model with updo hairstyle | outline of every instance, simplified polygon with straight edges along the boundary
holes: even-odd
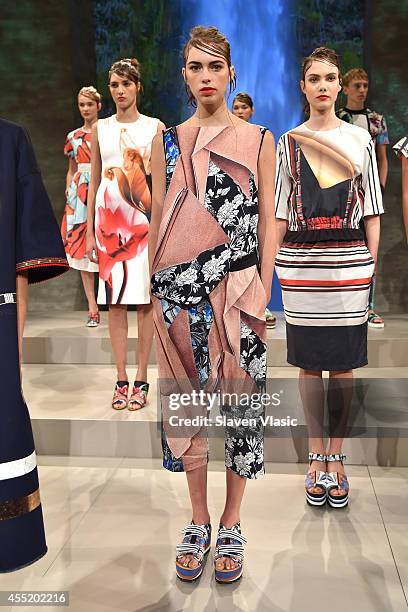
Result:
[[[160,120],[141,114],[138,109],[138,95],[141,90],[141,66],[136,58],[124,58],[113,63],[108,72],[109,89],[117,110],[113,116],[97,121],[92,132],[92,178],[88,202],[87,251],[89,258],[99,265],[99,280],[98,303],[109,305],[109,332],[117,370],[116,382],[111,404],[113,409],[135,411],[145,406],[149,388],[147,369],[153,336],[152,308],[149,294],[148,239],[151,199],[149,184],[151,142],[156,133],[161,132],[165,126]],[[128,329],[127,305],[137,305],[138,335],[137,371],[133,384],[129,386],[127,367]]]
[[[122,77],[126,77],[133,81],[137,85],[141,84],[141,69],[139,61],[135,58],[124,58],[113,63],[110,69],[108,74],[109,78],[109,84],[112,75],[115,74]]]
[[[236,87],[236,75],[234,66],[232,65],[230,44],[226,37],[215,27],[196,26],[190,32],[190,36],[183,49],[183,55],[184,65],[185,67],[190,50],[193,48],[214,55],[214,54],[224,58],[230,71],[229,86],[229,93],[232,93]],[[186,90],[188,95],[188,101],[192,106],[196,107],[197,103],[195,98],[191,91],[187,82],[185,81]]]
[[[300,87],[305,96],[309,118],[302,124],[284,135],[279,139],[276,190],[276,210],[279,250],[276,257],[276,270],[281,283],[286,325],[288,363],[299,367],[299,387],[309,433],[309,468],[305,482],[306,501],[311,505],[321,507],[327,503],[334,508],[344,508],[349,502],[349,484],[344,469],[343,441],[348,429],[348,419],[353,393],[353,369],[367,365],[367,326],[369,293],[377,259],[380,229],[380,215],[383,211],[382,199],[373,141],[368,131],[339,119],[335,113],[335,103],[341,88],[340,62],[335,50],[319,47],[303,60]],[[327,400],[329,419],[328,444],[325,443],[324,415],[325,393],[322,377],[323,370],[329,371]]]
[[[336,67],[338,72],[338,78],[340,89],[342,85],[342,77],[339,57],[335,50],[325,47],[317,47],[310,55],[303,58],[301,72],[301,79],[304,83],[306,73],[309,69],[314,61],[319,61],[328,63]],[[310,104],[306,97],[304,108],[305,115],[310,115]]]
[[[98,266],[87,257],[86,250],[87,207],[88,188],[90,181],[91,159],[91,132],[92,126],[97,120],[99,111],[101,107],[101,96],[94,86],[86,86],[81,88],[77,95],[78,109],[84,121],[83,126],[70,132],[66,138],[64,152],[68,159],[68,169],[66,177],[66,203],[61,230],[67,257],[70,267],[80,271],[82,282],[87,300],[88,308],[87,327],[95,327],[99,325],[100,317],[95,297],[94,280],[94,273],[98,271]]]
[[[274,142],[272,134],[264,128],[244,122],[227,109],[226,95],[235,88],[236,78],[228,39],[214,27],[198,26],[192,29],[183,52],[184,63],[182,72],[189,100],[196,109],[188,120],[155,136],[152,149],[152,171],[153,195],[149,250],[162,410],[164,467],[172,471],[185,471],[192,505],[192,521],[185,529],[182,543],[177,546],[176,573],[181,580],[194,581],[202,574],[204,557],[211,545],[211,527],[207,504],[207,479],[208,441],[202,426],[178,427],[173,418],[181,413],[170,411],[170,398],[185,392],[220,391],[237,396],[236,402],[226,399],[222,406],[223,417],[254,415],[255,430],[227,428],[225,442],[226,500],[217,537],[214,561],[215,579],[220,582],[233,582],[242,576],[245,539],[241,533],[240,510],[247,479],[256,479],[264,473],[263,454],[263,432],[259,417],[238,398],[259,393],[266,381],[266,344],[265,307],[270,295],[273,270],[274,218]],[[182,409],[182,424],[207,415],[207,405],[195,405],[192,394]]]

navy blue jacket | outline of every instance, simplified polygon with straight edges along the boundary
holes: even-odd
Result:
[[[12,571],[31,563],[45,554],[47,550],[45,539],[34,445],[29,415],[21,390],[18,348],[16,298],[16,274],[27,271],[29,283],[40,282],[64,272],[68,267],[58,226],[42,180],[30,140],[25,130],[16,124],[0,119],[0,387],[1,391],[0,412],[0,572]]]

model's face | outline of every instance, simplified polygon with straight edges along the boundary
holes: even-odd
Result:
[[[123,77],[113,73],[110,78],[109,87],[112,98],[117,108],[123,110],[136,105],[137,94],[140,88],[140,84],[136,84],[133,80],[125,76]]]
[[[363,107],[367,97],[368,91],[368,80],[355,79],[350,82],[348,86],[344,86],[344,92],[347,97],[348,104],[352,103],[355,105],[359,105]]]
[[[229,83],[230,75],[230,70],[226,60],[221,56],[213,55],[192,47],[189,52],[187,59],[185,68],[182,69],[183,76],[198,104],[216,106],[223,101]]]
[[[235,100],[233,104],[232,111],[233,114],[242,119],[246,121],[249,121],[254,112],[254,109],[250,107],[247,103],[237,100]]]
[[[94,100],[82,94],[78,96],[78,107],[81,115],[84,120],[90,123],[95,121],[97,119],[97,115],[101,105]]]
[[[339,72],[337,67],[324,61],[313,61],[306,72],[304,80],[301,81],[301,88],[307,99],[311,108],[320,112],[327,110],[334,106],[338,94],[341,90],[341,86],[339,80]]]

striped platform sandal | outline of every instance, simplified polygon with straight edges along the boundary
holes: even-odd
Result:
[[[307,503],[313,506],[324,506],[327,500],[326,475],[326,471],[311,471],[309,470],[306,476],[305,483],[306,499]],[[309,451],[308,459],[309,457],[309,467],[313,461],[318,461],[326,464],[326,455]],[[311,489],[318,489],[314,490]]]
[[[343,508],[348,505],[349,497],[349,483],[346,474],[338,472],[326,472],[327,500],[329,504],[332,508]],[[343,454],[329,454],[327,457],[327,462],[339,462],[343,464],[343,462],[347,457]],[[332,491],[337,490],[339,493],[335,495]]]
[[[228,529],[221,524],[220,525],[217,537],[216,548],[214,558],[215,578],[217,582],[225,584],[234,582],[240,579],[243,572],[244,550],[244,546],[248,541],[242,536],[240,524],[238,521],[232,528]],[[233,569],[217,569],[217,561],[227,557],[234,561],[238,565]]]
[[[197,525],[192,522],[181,532],[184,536],[182,543],[178,544],[176,548],[177,552],[176,563],[176,574],[181,580],[190,582],[199,578],[203,572],[205,555],[208,553],[211,543],[211,527],[210,523],[201,525]],[[196,559],[198,563],[197,567],[191,568],[188,563],[181,563],[181,556],[191,555]]]

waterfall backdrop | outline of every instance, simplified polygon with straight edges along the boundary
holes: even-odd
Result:
[[[190,113],[180,72],[182,65],[181,51],[191,27],[199,24],[216,26],[230,39],[233,59],[238,76],[237,91],[247,91],[255,101],[254,122],[268,127],[278,139],[281,134],[303,120],[299,84],[301,58],[318,45],[332,46],[341,54],[343,69],[362,66],[369,70],[370,82],[369,105],[387,116],[391,144],[407,133],[407,39],[397,33],[407,31],[408,15],[406,3],[395,0],[344,0],[340,3],[336,0],[204,0],[42,0],[34,4],[29,0],[2,0],[0,12],[0,75],[4,85],[0,102],[1,116],[24,124],[30,132],[49,193],[59,220],[64,207],[65,176],[67,164],[62,152],[66,133],[82,123],[75,104],[80,86],[94,84],[103,94],[103,117],[113,112],[107,86],[107,72],[112,62],[121,57],[136,57],[141,61],[144,90],[140,100],[140,112],[159,117],[169,126],[182,122]],[[382,313],[407,311],[406,246],[402,233],[401,210],[400,166],[395,156],[389,151],[390,175],[385,198],[387,212],[384,216],[377,288],[377,307]],[[52,283],[32,287],[30,309],[46,310],[51,306],[60,310],[84,309],[85,303],[78,273],[70,272]],[[272,306],[280,308],[279,288],[276,283]]]

